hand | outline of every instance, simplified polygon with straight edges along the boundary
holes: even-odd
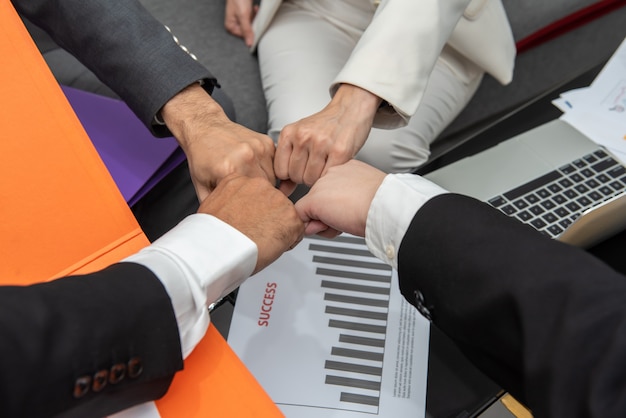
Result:
[[[243,38],[246,45],[250,47],[254,40],[254,35],[251,24],[258,10],[258,6],[253,4],[253,0],[227,0],[225,10],[225,18],[224,25],[228,32],[236,36]]]
[[[339,165],[353,158],[364,144],[370,131],[375,114],[381,101],[380,98],[369,92],[353,85],[342,84],[332,100],[322,111],[284,127],[279,137],[274,164],[274,169],[277,177],[282,180],[289,180],[295,183],[304,183],[310,186],[332,166]]]
[[[201,86],[195,84],[188,87],[172,98],[162,109],[162,117],[186,154],[193,183],[200,201],[204,200],[223,178],[233,173],[254,177],[260,177],[275,185],[273,159],[275,148],[272,138],[248,129],[229,120],[221,108]]]
[[[304,226],[298,215],[292,202],[282,193],[266,180],[258,178],[250,178],[234,174],[224,178],[210,195],[200,205],[199,212],[210,214],[227,223],[241,232],[254,241],[258,248],[258,257],[255,272],[259,271],[274,261],[284,252],[296,246],[303,236]]]
[[[305,235],[316,234],[331,238],[343,231],[354,235],[365,236],[365,228],[369,209],[372,201],[379,187],[386,175],[385,173],[360,161],[352,160],[347,163],[330,168],[313,186],[307,194],[296,202],[296,211],[306,226]]]

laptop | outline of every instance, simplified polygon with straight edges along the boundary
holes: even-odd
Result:
[[[429,173],[425,177],[450,191],[470,196],[486,202],[509,216],[532,226],[540,232],[550,237],[569,244],[587,248],[617,233],[626,228],[626,167],[606,150],[563,121],[556,119],[512,138],[486,150]]]

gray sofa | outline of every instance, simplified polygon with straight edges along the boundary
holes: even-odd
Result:
[[[526,102],[549,88],[578,75],[606,60],[626,36],[626,6],[613,11],[518,55],[513,83],[503,87],[490,77],[486,77],[476,94],[467,107],[433,145],[433,157],[445,152],[474,128],[504,112]],[[178,37],[217,77],[225,93],[232,99],[238,122],[259,132],[265,132],[267,118],[256,58],[250,53],[241,40],[228,34],[223,27],[224,0],[140,0],[160,20],[169,26]],[[590,0],[503,0],[516,40],[520,40],[551,23],[582,8],[598,2]],[[111,96],[115,96],[80,64],[44,37],[36,28],[31,28],[47,62],[60,83]]]

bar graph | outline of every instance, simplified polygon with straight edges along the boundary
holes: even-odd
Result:
[[[333,239],[309,237],[267,269],[244,284],[239,292],[228,341],[287,417],[333,417],[404,416],[419,417],[424,411],[428,337],[428,323],[420,321],[414,309],[402,309],[406,302],[399,293],[396,272],[372,255],[361,237],[343,235]],[[258,304],[268,303],[266,290],[270,284],[276,289],[267,326],[258,327]],[[404,372],[409,368],[417,372]]]
[[[337,339],[330,348],[324,367],[326,371],[325,384],[339,387],[337,395],[340,401],[364,412],[377,413],[379,405],[389,304],[392,271],[390,267],[374,258],[369,251],[335,245],[339,243],[351,243],[365,246],[364,240],[353,237],[339,237],[332,246],[322,240],[310,243],[308,248],[315,268],[315,275],[320,278],[320,284],[324,292],[324,312],[328,319],[328,327],[338,330]],[[365,257],[367,261],[353,258],[353,256]]]

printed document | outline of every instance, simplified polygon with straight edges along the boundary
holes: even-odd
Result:
[[[351,418],[379,416],[396,418],[425,416],[425,407],[429,337],[429,323],[400,294],[395,271],[371,255],[362,238],[344,235],[333,239],[307,238],[265,270],[246,281],[239,291],[229,333],[228,342],[273,400],[287,417],[306,418],[310,417]]]
[[[564,112],[561,119],[568,123],[595,142],[605,147],[623,162],[626,162],[626,41],[625,39],[589,87],[574,90],[563,93],[559,98],[553,101],[554,105]]]

